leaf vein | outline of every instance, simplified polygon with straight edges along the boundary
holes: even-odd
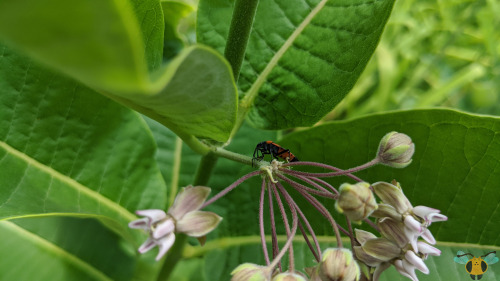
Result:
[[[51,167],[43,164],[39,162],[27,155],[21,152],[10,146],[4,142],[0,142],[0,147],[4,149],[8,153],[17,158],[25,162],[29,166],[36,168],[49,175],[65,183],[69,186],[81,193],[84,194],[102,204],[106,205],[109,209],[115,212],[119,215],[125,220],[133,220],[137,217],[115,202],[110,199],[95,191],[85,186],[73,179],[55,170]],[[20,184],[15,188],[19,188]],[[0,207],[4,204],[4,202]]]
[[[270,73],[274,68],[285,53],[290,47],[295,40],[303,31],[316,15],[321,11],[325,4],[326,4],[327,0],[321,0],[311,11],[304,19],[294,32],[290,36],[281,47],[275,54],[255,81],[248,92],[246,94],[242,101],[243,104],[249,105],[253,102],[257,95],[262,85],[267,79],[267,78]]]

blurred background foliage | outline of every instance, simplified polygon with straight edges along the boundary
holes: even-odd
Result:
[[[474,113],[500,115],[500,62],[499,58],[500,54],[500,2],[496,0],[408,0],[397,1],[376,52],[355,86],[345,100],[324,119],[344,119],[366,114],[389,110],[437,107],[450,107]]]
[[[500,115],[500,39],[500,0],[406,0],[397,2],[375,53],[364,72],[350,93],[323,121],[347,119],[367,114],[390,110],[438,107],[454,108],[473,113],[496,115]],[[194,11],[180,22],[179,33],[183,35],[184,44],[188,45],[195,42],[195,28],[196,0],[178,0],[192,6]]]

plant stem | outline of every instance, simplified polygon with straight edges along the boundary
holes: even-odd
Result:
[[[230,27],[225,49],[224,55],[230,64],[231,65],[235,81],[238,81],[241,65],[243,60],[253,23],[259,0],[236,0],[234,8]]]
[[[274,188],[273,190],[282,218],[285,228],[287,237],[290,239],[293,239],[293,236],[291,236],[290,227],[284,207],[282,200],[280,198],[277,188]],[[294,270],[294,261],[293,244],[290,244],[290,246],[288,250],[289,256],[289,269],[292,273]],[[283,186],[278,182],[276,185],[280,190],[284,190]],[[289,205],[289,208],[292,209],[294,208],[294,205],[286,200]]]
[[[176,194],[177,194],[180,169],[181,158],[182,150],[182,140],[178,137],[176,137],[173,162],[172,169],[172,180],[171,178],[169,197],[167,208],[172,205],[175,199]]]
[[[176,235],[176,240],[173,246],[168,252],[166,259],[164,260],[162,268],[158,276],[157,281],[166,281],[174,269],[177,263],[182,257],[182,253],[188,237],[184,234],[180,233]]]
[[[242,177],[235,182],[230,185],[208,200],[199,208],[202,209],[219,199],[225,195],[240,184],[249,178],[257,175],[262,171],[257,170],[257,171],[252,172]]]
[[[226,150],[223,148],[216,148],[213,153],[218,156],[244,164],[248,165],[252,165],[252,157],[251,157],[233,152]]]
[[[264,257],[267,265],[271,264],[270,263],[267,247],[267,244],[265,240],[264,216],[264,198],[266,187],[266,180],[264,177],[262,180],[261,195],[260,194],[259,214],[259,223],[261,240],[263,251]]]
[[[275,186],[274,183],[270,182],[268,188],[268,192],[270,216],[272,244],[273,254],[273,258],[274,260],[279,251],[278,241],[277,237],[275,221],[274,214],[273,200],[272,189],[276,187]],[[281,265],[279,262],[279,264],[281,270]]]
[[[194,181],[193,180],[193,185],[197,186],[198,185],[206,185],[211,175],[216,163],[218,159],[218,157],[212,152],[211,152],[203,156],[202,156],[202,157],[197,170]]]

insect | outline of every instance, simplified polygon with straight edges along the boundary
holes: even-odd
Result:
[[[478,281],[481,279],[483,274],[487,271],[489,265],[499,262],[499,258],[495,256],[496,251],[490,252],[477,258],[470,253],[465,253],[462,251],[458,251],[456,256],[454,257],[454,261],[460,264],[465,264],[465,270],[469,273],[472,280],[476,280],[476,276]],[[467,256],[471,256],[470,260]]]
[[[289,149],[286,149],[275,143],[271,141],[265,141],[258,143],[254,151],[253,156],[253,160],[261,161],[266,154],[270,154],[273,158],[277,159],[280,158],[289,162],[294,162],[299,161],[297,157],[291,153]]]

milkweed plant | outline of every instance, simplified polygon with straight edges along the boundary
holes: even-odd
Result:
[[[496,211],[500,174],[496,172],[500,147],[500,119],[443,108],[413,109],[384,112],[343,119],[338,108],[358,110],[352,99],[366,85],[362,76],[391,20],[401,7],[392,0],[365,1],[303,0],[201,0],[197,3],[173,0],[90,0],[82,1],[44,0],[0,0],[0,257],[0,280],[150,280],[317,281],[438,280],[440,267],[450,272],[454,253],[476,247],[497,247],[500,213]],[[462,210],[465,204],[475,217],[472,223]]]

